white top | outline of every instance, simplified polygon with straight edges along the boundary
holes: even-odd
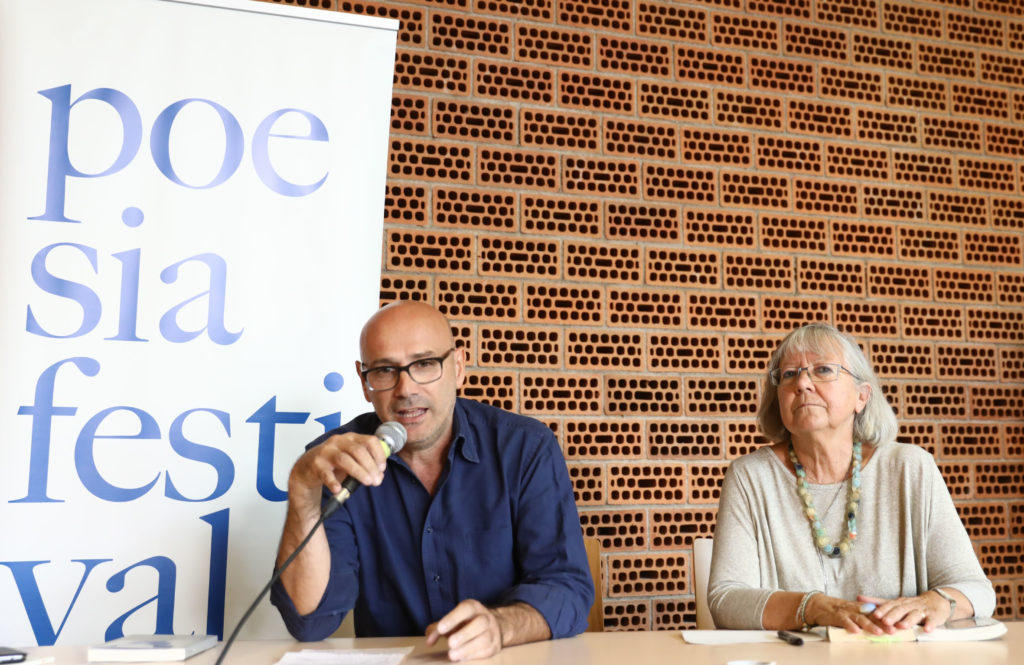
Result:
[[[911,444],[890,443],[878,447],[862,469],[861,501],[857,517],[857,537],[850,553],[834,560],[820,553],[796,491],[796,477],[767,445],[734,461],[726,473],[718,513],[709,587],[709,604],[716,628],[762,629],[761,618],[767,600],[774,590],[797,591],[819,590],[831,596],[854,600],[859,593],[888,598],[915,596],[937,586],[957,588],[972,602],[976,616],[992,616],[996,596],[980,565],[937,466],[928,452]],[[844,531],[847,482],[821,485],[807,483],[831,544],[839,541]]]

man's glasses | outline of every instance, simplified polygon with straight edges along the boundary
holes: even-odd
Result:
[[[854,374],[838,363],[817,363],[803,367],[791,367],[775,368],[769,372],[769,378],[774,386],[787,386],[796,382],[802,372],[806,371],[812,382],[820,383],[825,382],[835,382],[843,371],[856,378]]]
[[[443,373],[443,361],[456,349],[452,348],[443,355],[439,357],[420,358],[404,366],[383,366],[364,369],[360,372],[368,389],[372,391],[386,391],[394,388],[398,383],[402,372],[407,372],[412,379],[418,384],[428,384],[439,380]]]

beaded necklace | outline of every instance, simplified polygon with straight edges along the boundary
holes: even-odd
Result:
[[[862,443],[854,441],[851,464],[852,469],[846,507],[846,530],[838,544],[830,544],[814,505],[806,479],[806,471],[798,459],[791,442],[788,449],[789,457],[796,471],[797,483],[797,493],[804,506],[804,511],[811,526],[815,543],[822,552],[832,558],[840,557],[849,552],[857,536],[857,526],[856,519],[860,502]]]

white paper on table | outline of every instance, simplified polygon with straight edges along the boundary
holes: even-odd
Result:
[[[274,665],[397,665],[414,647],[405,647],[374,649],[304,649],[298,652],[288,652]]]
[[[718,629],[714,630],[685,630],[681,631],[684,641],[690,644],[712,645],[758,643],[774,643],[785,644],[775,631],[755,630],[731,630]],[[807,642],[824,641],[824,636],[815,632],[800,632],[799,635]]]

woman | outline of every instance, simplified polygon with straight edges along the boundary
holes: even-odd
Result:
[[[726,474],[717,520],[708,601],[717,627],[739,629],[801,629],[821,624],[879,635],[921,624],[928,632],[950,619],[992,615],[996,596],[978,561],[943,480],[930,454],[917,446],[895,443],[898,422],[868,361],[854,341],[830,325],[817,323],[801,327],[785,338],[770,360],[757,420],[765,436],[774,443],[735,460]]]

